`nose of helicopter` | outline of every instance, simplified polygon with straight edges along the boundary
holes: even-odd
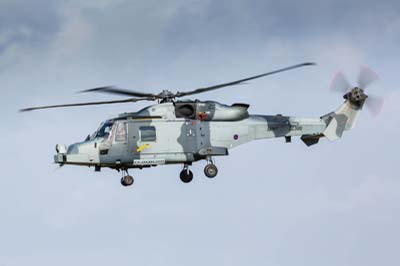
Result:
[[[66,145],[58,144],[56,145],[56,149],[57,153],[54,157],[55,163],[62,165],[66,164],[87,165],[94,165],[99,164],[99,154],[98,150],[97,143],[90,141],[84,141],[86,142],[75,143],[68,146],[67,149]]]

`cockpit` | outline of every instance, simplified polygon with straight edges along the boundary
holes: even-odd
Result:
[[[114,122],[112,121],[106,121],[102,123],[101,124],[97,130],[92,134],[90,139],[93,140],[97,138],[99,138],[108,139],[111,133]]]

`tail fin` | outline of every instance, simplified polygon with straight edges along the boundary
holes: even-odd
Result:
[[[367,97],[360,88],[355,88],[348,93],[343,96],[346,100],[336,111],[323,116],[321,119],[325,122],[327,126],[323,133],[323,135],[331,141],[337,140],[342,137],[344,131],[352,129],[357,121],[360,113]]]

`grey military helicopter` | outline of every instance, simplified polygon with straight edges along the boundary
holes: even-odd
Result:
[[[262,74],[230,82],[183,92],[173,92],[165,90],[158,94],[133,91],[110,86],[91,89],[82,92],[90,92],[129,96],[128,99],[55,105],[26,108],[19,111],[29,111],[53,108],[126,103],[141,101],[157,101],[157,103],[136,112],[124,113],[116,117],[102,122],[98,129],[83,141],[68,146],[60,144],[56,145],[55,163],[61,165],[73,165],[94,167],[96,172],[106,167],[122,172],[121,184],[128,187],[134,183],[133,177],[128,173],[128,169],[135,168],[140,169],[167,164],[182,164],[184,169],[180,172],[180,180],[185,183],[192,182],[193,174],[189,169],[193,162],[205,160],[204,174],[212,179],[219,173],[213,159],[217,156],[227,156],[230,149],[253,140],[283,137],[287,143],[294,136],[299,136],[308,147],[318,143],[320,138],[325,137],[331,141],[341,138],[344,131],[352,129],[365,103],[375,114],[381,106],[382,99],[378,97],[369,97],[364,92],[365,88],[378,78],[366,68],[361,69],[357,86],[353,87],[347,81],[343,74],[337,75],[333,83],[333,89],[344,94],[344,101],[337,110],[317,118],[302,118],[279,115],[253,115],[248,112],[249,105],[242,103],[227,105],[213,101],[181,100],[176,99],[239,84],[255,79],[297,68],[314,65],[314,63],[302,63]]]

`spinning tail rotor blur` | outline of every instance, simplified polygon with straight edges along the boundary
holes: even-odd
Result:
[[[344,94],[348,93],[355,88],[357,88],[365,92],[368,87],[369,87],[379,79],[378,75],[370,69],[366,67],[360,67],[360,69],[357,80],[357,86],[352,86],[346,77],[343,73],[339,71],[334,77],[330,86],[330,90],[336,93]],[[368,93],[367,98],[365,103],[367,108],[373,116],[377,116],[381,111],[383,107],[384,99],[383,97]]]

